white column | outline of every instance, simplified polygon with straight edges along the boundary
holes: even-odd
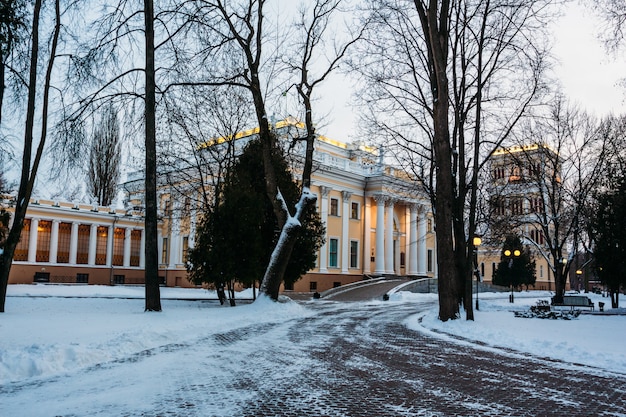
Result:
[[[386,198],[381,195],[373,197],[376,201],[377,205],[376,235],[375,262],[375,274],[385,274],[385,230],[384,221],[385,215],[384,211]]]
[[[350,209],[349,205],[352,192],[342,191],[342,198],[343,202],[342,207],[342,234],[341,238],[342,246],[341,257],[342,273],[348,273],[349,263],[349,241],[350,243],[349,235],[349,217]]]
[[[145,230],[142,229],[141,232],[140,246],[139,257],[140,255],[139,266],[141,268],[145,268],[145,234],[146,236]],[[160,251],[157,255],[157,262],[159,258],[161,253]],[[158,239],[157,241],[159,242],[162,240]],[[160,235],[160,230],[159,233]],[[159,263],[158,261],[157,264]]]
[[[97,232],[98,224],[92,224],[90,230],[89,246],[88,257],[88,265],[95,265],[96,256],[97,240]]]
[[[113,254],[113,247],[114,231],[115,229],[113,225],[110,225],[108,228],[107,240],[106,255],[106,260],[105,264],[108,266],[112,266]]]
[[[77,262],[78,238],[79,223],[73,222],[71,226],[70,244],[69,253],[69,264],[75,265]]]
[[[170,250],[169,257],[170,255],[169,262],[170,268],[175,268],[176,264],[180,263],[179,258],[180,260],[180,241],[181,239],[178,232],[172,231],[170,238]]]
[[[426,229],[427,219],[427,213],[426,208],[422,206],[419,213],[418,232],[418,238],[417,242],[418,246],[418,274],[425,274],[426,272],[427,246],[426,248],[427,227]]]
[[[57,263],[58,247],[58,243],[59,225],[60,221],[56,219],[52,220],[50,240],[50,244],[49,261],[51,263]]]
[[[366,196],[364,198],[364,209],[363,213],[364,229],[363,261],[363,274],[371,274],[371,212],[370,214],[371,207],[370,198]]]
[[[325,242],[320,249],[319,268],[320,273],[326,273],[328,272],[327,268],[328,264],[327,265],[328,237],[328,230],[327,226],[328,214],[328,198],[331,188],[324,186],[320,186],[321,200],[320,204],[321,214],[321,221],[326,229],[326,237]]]
[[[419,237],[418,232],[417,205],[412,203],[409,207],[410,211],[409,236],[409,245],[408,256],[409,262],[408,275],[418,275],[418,241]]]
[[[388,200],[385,205],[386,211],[385,238],[384,247],[385,245],[385,269],[387,274],[394,274],[394,261],[393,257],[394,253],[393,248],[394,241],[393,240],[393,222],[394,204],[393,200]]]
[[[197,211],[198,192],[196,192],[192,200],[192,206],[190,216],[190,221],[189,242],[188,240],[189,249],[195,247],[195,239],[197,223]]]
[[[32,217],[30,225],[29,243],[28,256],[28,262],[32,263],[36,262],[37,249],[38,231],[38,225],[39,219]]]
[[[132,229],[127,227],[125,230],[124,244],[123,261],[123,266],[126,267],[130,267],[131,247],[131,243]]]

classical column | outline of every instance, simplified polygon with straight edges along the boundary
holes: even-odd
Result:
[[[112,266],[113,256],[113,251],[114,231],[115,229],[113,225],[110,225],[108,228],[107,240],[106,253],[106,260],[105,264],[108,266]]]
[[[326,237],[325,242],[320,249],[319,268],[320,273],[327,273],[327,259],[328,253],[327,255],[328,245],[327,247],[328,237],[327,221],[328,219],[328,198],[331,188],[324,186],[320,186],[321,200],[320,204],[321,214],[321,220],[322,224],[326,227]]]
[[[418,222],[417,218],[418,206],[415,204],[411,204],[409,207],[410,212],[409,231],[409,245],[408,256],[409,262],[408,275],[418,275],[418,241],[419,237],[418,232]]]
[[[341,238],[342,246],[341,257],[342,273],[348,273],[349,263],[349,241],[350,243],[349,234],[349,225],[350,209],[349,205],[352,192],[342,191],[342,198],[343,202],[342,207],[342,234]]]
[[[89,246],[88,255],[88,265],[95,265],[96,258],[97,240],[97,232],[98,224],[92,224],[90,228]]]
[[[35,218],[32,218],[30,224],[29,244],[28,255],[28,262],[32,263],[36,262],[37,249],[38,233],[38,225],[39,219]]]
[[[144,229],[141,229],[140,247],[139,256],[139,267],[141,268],[145,268],[145,234],[146,234]],[[160,251],[157,255],[157,260],[161,253]],[[162,239],[156,239],[159,243]],[[159,233],[160,235],[160,230]]]
[[[73,222],[71,226],[70,242],[69,255],[69,264],[75,265],[77,262],[78,238],[79,223]]]
[[[385,227],[384,223],[385,213],[385,207],[386,197],[377,194],[374,198],[377,204],[376,237],[375,260],[375,274],[379,274],[381,275],[385,273]]]
[[[58,242],[59,226],[60,220],[56,219],[52,220],[50,240],[50,244],[49,261],[51,263],[57,263],[58,246]]]
[[[370,214],[371,207],[370,198],[366,196],[364,198],[364,209],[363,214],[364,228],[363,261],[363,274],[371,274],[371,212]]]
[[[169,258],[167,261],[169,268],[175,268],[176,260],[176,254],[178,250],[178,234],[175,234],[173,230],[171,231],[169,238]]]
[[[130,267],[131,249],[132,233],[132,229],[130,228],[126,228],[125,231],[124,243],[123,260],[123,266],[126,267]]]
[[[418,273],[424,275],[422,274],[426,274],[426,269],[427,249],[426,245],[427,231],[427,211],[425,207],[426,206],[422,206],[419,212],[418,232],[418,238],[417,242],[418,246],[417,250],[418,252]]]
[[[385,269],[387,274],[394,274],[394,258],[393,260],[394,253],[393,246],[394,242],[393,239],[393,225],[394,203],[393,199],[389,199],[385,204],[386,213],[385,236]]]

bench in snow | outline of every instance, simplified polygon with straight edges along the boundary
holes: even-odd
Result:
[[[595,307],[593,302],[586,296],[573,295],[571,296],[563,296],[563,303],[555,303],[555,297],[552,298],[551,306],[559,306],[570,307],[572,311],[576,307],[585,307],[589,308],[593,311]]]

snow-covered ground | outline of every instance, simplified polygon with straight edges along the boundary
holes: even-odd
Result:
[[[531,291],[515,293],[514,304],[509,303],[508,293],[488,293],[479,295],[480,310],[475,312],[475,321],[458,320],[442,322],[437,319],[437,310],[433,309],[423,314],[416,315],[406,320],[407,327],[420,331],[427,331],[438,337],[447,337],[453,335],[467,340],[475,348],[478,340],[486,349],[497,348],[508,348],[542,358],[548,358],[596,367],[626,374],[626,308],[610,309],[610,299],[596,294],[586,294],[594,303],[598,313],[598,302],[605,302],[605,315],[595,314],[585,314],[589,309],[585,310],[578,318],[571,320],[556,320],[533,318],[516,318],[512,311],[526,311],[539,300],[550,300],[552,295],[548,292]],[[403,292],[391,299],[406,301],[428,297],[436,298],[436,295],[422,295]]]
[[[136,372],[151,372],[149,367],[138,368],[132,361],[133,355],[157,355],[161,351],[168,352],[178,346],[225,338],[237,332],[273,332],[272,324],[313,316],[317,311],[306,304],[287,301],[280,303],[261,300],[251,304],[242,302],[235,308],[218,305],[215,292],[196,289],[162,288],[163,313],[143,313],[143,287],[119,287],[44,285],[10,285],[8,291],[7,312],[0,315],[0,385],[27,386],[39,379],[71,374],[82,375],[81,370],[113,363],[129,364],[129,379],[137,378]],[[505,347],[541,357],[558,359],[626,374],[626,316],[592,315],[585,314],[572,321],[515,318],[511,309],[526,309],[538,299],[549,299],[549,293],[535,292],[516,294],[515,304],[508,303],[508,294],[482,294],[475,322],[460,320],[444,323],[437,321],[436,296],[431,294],[420,295],[402,292],[393,295],[390,301],[377,301],[373,303],[409,303],[431,301],[432,309],[410,317],[405,321],[408,327],[442,338],[454,339],[456,343],[482,342],[486,349]],[[69,392],[80,388],[81,377],[67,379],[63,385]],[[250,343],[240,354],[254,356],[257,347]],[[609,300],[596,295],[588,294],[596,302]],[[271,334],[272,339],[289,335]],[[251,297],[251,293],[244,293],[239,298]],[[345,304],[337,303],[337,308],[345,308]],[[264,343],[260,335],[255,343]],[[191,360],[186,366],[194,366]],[[449,335],[461,336],[463,340]]]

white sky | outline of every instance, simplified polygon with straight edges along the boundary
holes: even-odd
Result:
[[[601,22],[592,12],[575,2],[569,2],[564,14],[556,23],[554,28],[555,44],[553,52],[558,62],[555,68],[555,76],[562,82],[563,91],[571,100],[590,112],[600,116],[610,113],[626,113],[626,89],[618,84],[621,78],[626,78],[626,55],[608,55],[597,35]],[[337,75],[332,82],[325,84],[321,90],[324,97],[320,103],[326,111],[331,113],[328,126],[322,127],[322,133],[329,137],[342,141],[352,141],[356,139],[354,128],[357,121],[356,116],[350,105],[353,90],[350,81]]]

